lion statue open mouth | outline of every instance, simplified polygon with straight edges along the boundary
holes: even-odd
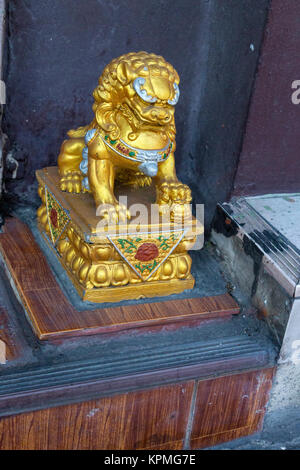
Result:
[[[97,207],[104,204],[112,206],[109,215],[116,221],[131,218],[128,210],[118,202],[114,195],[114,187],[115,181],[136,186],[143,186],[151,184],[152,178],[156,186],[157,202],[160,206],[184,205],[191,201],[191,192],[189,187],[179,182],[176,175],[174,155],[176,144],[175,140],[176,132],[174,116],[175,106],[179,97],[179,77],[175,69],[160,56],[143,52],[124,54],[107,65],[99,79],[99,83],[93,94],[95,101],[93,106],[94,118],[90,124],[68,132],[69,139],[63,142],[58,159],[60,178],[60,186],[63,191],[78,193],[84,191],[91,191]]]

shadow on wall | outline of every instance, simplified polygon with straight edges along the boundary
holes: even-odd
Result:
[[[105,65],[113,58],[130,51],[144,50],[161,54],[174,65],[181,77],[181,97],[176,109],[177,143],[176,159],[179,177],[192,187],[195,203],[206,203],[206,218],[209,225],[217,202],[227,199],[232,187],[238,158],[267,10],[268,0],[230,0],[223,2],[216,0],[129,0],[63,0],[28,0],[24,2],[10,0],[8,8],[7,58],[6,77],[8,98],[5,114],[4,129],[10,140],[10,161],[16,161],[17,168],[6,168],[6,188],[11,193],[34,199],[35,169],[55,164],[61,143],[69,129],[89,122],[92,117],[92,92]]]

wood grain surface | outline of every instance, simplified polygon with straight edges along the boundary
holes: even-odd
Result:
[[[7,450],[46,450],[79,449],[84,450],[105,449],[109,450],[120,449],[181,449],[185,435],[194,383],[191,381],[186,383],[126,394],[95,400],[74,405],[68,405],[0,419],[0,450]]]
[[[17,415],[0,419],[0,450],[13,450],[88,449],[125,450],[129,449],[178,450],[185,448],[197,449],[209,447],[241,437],[249,435],[261,429],[274,369],[270,368],[200,381],[192,381],[135,392],[131,392],[75,404],[50,408]],[[196,393],[195,407],[192,406],[192,397]],[[191,426],[191,434],[189,430],[188,422]]]
[[[194,449],[207,447],[255,432],[261,428],[274,368],[269,368],[268,351],[249,339],[230,338],[224,341],[218,358],[214,349],[213,366],[201,352],[201,347],[190,345],[189,357],[191,364],[184,363],[180,369],[181,360],[188,353],[173,351],[175,366],[130,375],[130,357],[126,362],[129,372],[124,376],[98,380],[98,361],[89,365],[88,374],[94,373],[86,384],[80,364],[76,373],[74,364],[68,376],[75,374],[72,383],[62,382],[59,370],[49,369],[48,373],[52,380],[47,388],[23,389],[27,381],[47,380],[47,371],[33,369],[23,380],[20,373],[15,385],[19,395],[10,392],[13,374],[8,377],[6,386],[4,375],[1,384],[2,389],[1,401],[7,412],[6,417],[0,418],[0,449],[45,449],[149,449],[158,450],[190,448]],[[219,296],[139,304],[123,307],[98,308],[79,312],[70,303],[58,285],[43,254],[28,227],[15,218],[7,220],[0,238],[0,251],[28,314],[32,327],[40,339],[57,339],[76,335],[110,333],[121,330],[143,328],[150,329],[156,326],[184,325],[209,319],[228,318],[239,311],[238,304],[227,294]],[[0,337],[8,346],[8,354],[12,358],[18,353],[14,347],[13,337],[8,314],[0,309]],[[217,378],[205,378],[213,375],[212,368],[218,374],[228,374]],[[14,399],[18,400],[19,408],[9,401]],[[160,381],[162,373],[169,383]],[[87,387],[94,393],[88,397]],[[74,395],[77,388],[82,388],[78,395]],[[59,403],[62,396],[67,399]],[[193,355],[200,355],[193,361]]]
[[[198,384],[193,425],[191,436],[191,448],[195,449],[215,445],[230,440],[250,434],[260,429],[262,424],[266,406],[268,399],[268,394],[271,387],[274,370],[274,368],[257,371],[246,372],[241,374],[227,376],[205,381],[200,381]]]
[[[121,307],[95,308],[95,310],[77,311],[65,296],[55,279],[45,257],[27,226],[16,218],[11,218],[6,221],[3,232],[0,236],[0,250],[21,298],[33,328],[39,339],[55,339],[68,336],[86,335],[114,332],[131,329],[160,327],[164,325],[187,325],[191,322],[220,318],[229,318],[233,314],[239,313],[239,307],[229,294],[225,294],[212,297],[182,299],[178,300],[139,304]]]

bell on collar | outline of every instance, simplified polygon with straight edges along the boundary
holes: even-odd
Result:
[[[143,162],[143,163],[139,165],[139,170],[141,171],[147,176],[153,177],[157,175],[158,167],[157,162]]]

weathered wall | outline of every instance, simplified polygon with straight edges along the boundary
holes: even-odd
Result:
[[[0,0],[0,77],[1,81],[0,86],[0,200],[1,200],[3,184],[2,185],[3,175],[3,152],[5,141],[2,131],[1,127],[3,114],[3,107],[5,103],[5,88],[2,81],[3,77],[3,58],[5,38],[6,17],[5,0]],[[1,222],[1,214],[0,216],[0,224]]]
[[[179,176],[192,187],[196,202],[206,204],[207,222],[211,219],[217,201],[224,201],[230,193],[239,153],[267,10],[268,0],[197,0],[95,0],[9,0],[8,60],[7,74],[8,102],[5,115],[5,130],[10,137],[11,151],[6,174],[6,188],[15,195],[33,197],[35,188],[28,194],[28,188],[35,180],[34,169],[55,164],[61,143],[68,129],[88,122],[91,118],[92,92],[103,67],[113,58],[129,51],[146,50],[161,54],[176,67],[181,77],[181,97],[176,111],[178,136],[177,163]]]
[[[291,96],[294,91],[291,87],[294,80],[300,80],[299,59],[300,37],[300,2],[296,0],[272,0],[269,15],[258,73],[255,83],[255,89],[252,100],[242,152],[235,182],[234,194],[239,195],[259,194],[263,193],[300,192],[300,186],[299,130],[300,126],[300,104],[296,105],[292,103]]]

